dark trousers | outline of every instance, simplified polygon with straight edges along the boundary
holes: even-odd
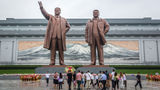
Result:
[[[59,82],[59,89],[62,89],[62,86],[63,82]]]
[[[115,89],[117,87],[118,90],[119,88],[119,80],[116,80],[115,83]]]
[[[95,82],[94,86],[97,85],[98,88],[98,81],[99,83],[98,79],[96,79],[96,83]]]
[[[46,78],[46,81],[48,87],[49,79],[50,78]]]
[[[71,82],[73,81],[69,80],[67,81],[68,83],[69,90],[71,90]]]
[[[84,88],[86,85],[86,78],[84,82]]]
[[[93,79],[91,79],[91,81],[90,85],[92,85],[94,87]]]
[[[78,88],[78,90],[80,90],[81,80],[77,80]]]
[[[112,88],[116,87],[115,86],[115,83],[113,79],[112,81]]]
[[[136,87],[139,83],[140,88],[142,88],[142,85],[140,80],[137,80],[137,82],[135,86]]]
[[[116,90],[116,86],[118,90],[119,88],[119,80],[112,80],[112,88],[114,88],[114,90]]]
[[[127,80],[124,80],[124,86],[127,87]]]
[[[103,87],[102,90],[106,90],[106,80],[102,80]]]

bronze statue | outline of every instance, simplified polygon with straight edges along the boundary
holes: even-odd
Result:
[[[66,37],[65,37],[67,32],[68,32],[70,28],[70,24],[68,23],[66,19],[60,16],[61,10],[59,7],[56,7],[55,10],[55,16],[52,15],[47,13],[43,7],[42,3],[41,1],[37,2],[39,3],[40,9],[43,15],[48,21],[47,30],[45,36],[44,44],[44,48],[45,48],[51,51],[51,58],[50,65],[55,65],[56,51],[59,51],[59,61],[60,65],[64,65],[64,52],[66,49]]]
[[[105,35],[109,30],[109,25],[107,21],[103,19],[99,18],[99,10],[94,10],[93,13],[93,19],[89,20],[86,25],[85,34],[85,39],[89,46],[90,46],[91,54],[91,65],[96,65],[96,49],[97,47],[98,55],[99,63],[100,65],[104,65],[104,61],[103,50],[103,44],[104,46],[106,42]]]

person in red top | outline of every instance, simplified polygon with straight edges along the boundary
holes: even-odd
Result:
[[[76,75],[76,78],[78,86],[78,90],[80,90],[81,81],[82,79],[82,75],[80,71],[80,69]]]

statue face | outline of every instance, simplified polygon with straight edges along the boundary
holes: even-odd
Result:
[[[94,10],[93,13],[93,17],[95,18],[99,17],[99,11],[98,10]]]
[[[61,11],[62,10],[58,7],[56,8],[55,9],[55,15],[60,15]]]

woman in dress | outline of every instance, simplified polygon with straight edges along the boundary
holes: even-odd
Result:
[[[123,89],[124,87],[124,80],[122,72],[120,72],[119,83],[120,89]]]

